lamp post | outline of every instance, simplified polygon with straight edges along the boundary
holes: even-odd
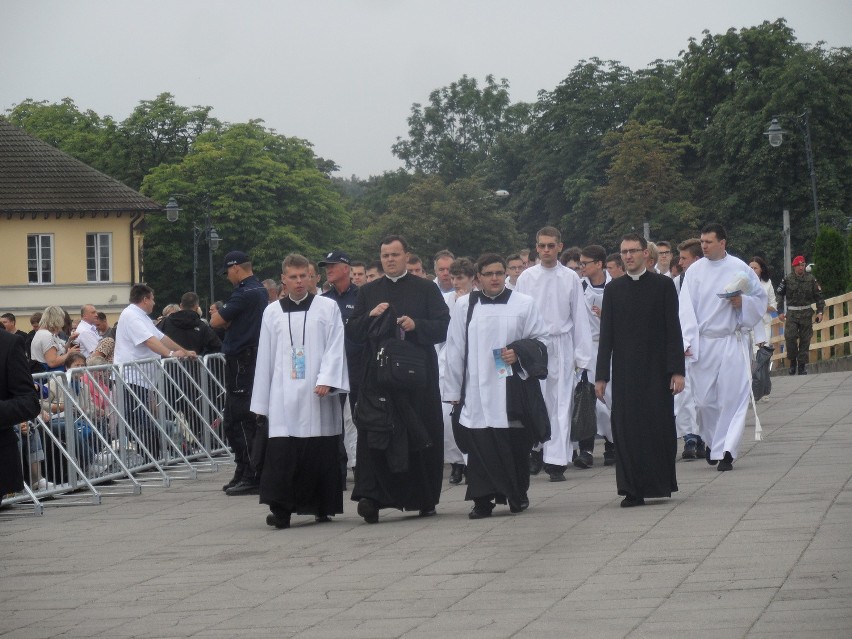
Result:
[[[817,193],[817,186],[809,123],[809,114],[806,109],[801,115],[792,115],[786,114],[773,116],[770,125],[765,134],[771,147],[779,147],[783,142],[783,135],[788,132],[783,130],[779,123],[779,118],[785,118],[794,120],[800,129],[804,141],[807,164],[810,176],[815,222],[816,231],[818,236],[819,230],[819,213]]]
[[[222,240],[212,225],[210,213],[210,199],[208,194],[202,194],[201,203],[204,214],[204,223],[202,228],[193,222],[193,292],[197,292],[198,250],[198,244],[202,239],[208,243],[209,288],[210,297],[207,307],[214,302],[213,254],[217,249]],[[175,194],[170,197],[165,209],[169,223],[178,221],[180,209],[174,196],[189,197],[183,194]]]

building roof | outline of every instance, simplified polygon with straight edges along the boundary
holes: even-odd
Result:
[[[125,212],[162,211],[162,205],[142,195],[133,189],[12,125],[0,118],[0,213],[42,213]]]

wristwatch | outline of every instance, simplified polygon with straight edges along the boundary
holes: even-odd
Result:
[[[173,357],[175,351],[171,350],[170,349],[168,356],[169,357]]]

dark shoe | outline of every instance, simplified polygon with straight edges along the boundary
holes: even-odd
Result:
[[[492,511],[494,507],[494,504],[489,502],[488,504],[478,504],[473,507],[468,516],[471,520],[487,518],[492,516]]]
[[[373,500],[366,498],[359,499],[357,510],[358,515],[362,517],[366,523],[371,524],[377,523],[379,518],[379,512],[376,504]]]
[[[794,365],[790,366],[788,374],[792,376],[792,375],[796,375],[797,371],[797,367],[794,363]]]
[[[530,475],[537,475],[541,472],[543,465],[543,451],[531,451],[529,461],[529,471]]]
[[[318,515],[316,516],[315,517],[315,522],[318,523],[328,523],[332,521],[331,517],[330,517],[326,515]]]
[[[462,480],[465,473],[466,468],[464,464],[458,463],[453,463],[451,466],[451,474],[449,479],[449,483],[455,485],[460,484]]]
[[[253,479],[251,480],[241,479],[236,485],[226,490],[225,494],[229,496],[248,495],[259,495],[259,482]]]
[[[529,501],[528,497],[526,493],[523,493],[517,502],[513,500],[509,499],[508,503],[511,513],[519,513],[525,511],[529,506]]]
[[[696,452],[696,459],[706,458],[706,453],[707,449],[705,443],[699,439],[697,443]]]
[[[727,450],[724,455],[724,459],[718,463],[717,471],[729,471],[733,470],[733,457]]]
[[[644,498],[628,495],[621,501],[620,506],[623,508],[641,506],[645,505]]]
[[[593,467],[593,454],[588,451],[581,451],[573,460],[573,465],[580,469],[587,469]]]
[[[433,506],[432,508],[426,509],[421,509],[418,514],[419,517],[429,517],[434,516],[437,514],[436,510]]]
[[[683,452],[682,453],[682,459],[687,460],[692,460],[696,459],[697,453],[697,444],[695,440],[687,440],[685,443]]]
[[[285,529],[290,527],[290,515],[285,515],[279,514],[271,513],[267,515],[266,520],[267,525],[272,526],[278,529]]]
[[[708,464],[712,466],[714,466],[718,464],[718,460],[712,460],[711,457],[711,452],[710,448],[705,446],[705,458]]]
[[[548,472],[550,482],[561,482],[566,481],[566,479],[563,472],[555,471],[551,471],[553,472]]]
[[[605,450],[603,454],[604,466],[611,466],[615,464],[615,457],[614,450]]]
[[[544,468],[545,472],[549,475],[549,481],[554,482],[558,482],[565,481],[564,473],[567,468],[567,466],[549,464],[544,464]]]
[[[806,365],[804,364],[799,364],[798,367],[798,375],[807,375]]]
[[[224,492],[231,488],[235,486],[239,483],[241,479],[243,474],[243,470],[238,467],[235,472],[231,480],[221,488]]]

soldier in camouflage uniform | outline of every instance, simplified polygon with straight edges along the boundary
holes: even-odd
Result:
[[[786,353],[790,361],[789,375],[807,374],[806,367],[808,360],[810,343],[813,333],[813,315],[812,304],[816,304],[816,322],[821,322],[823,315],[824,303],[820,286],[813,275],[805,270],[805,260],[803,256],[796,256],[792,262],[793,271],[784,278],[777,289],[777,297],[780,321],[785,322]],[[781,310],[786,309],[786,313]]]

